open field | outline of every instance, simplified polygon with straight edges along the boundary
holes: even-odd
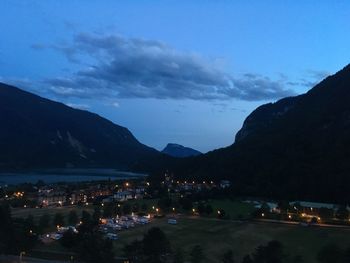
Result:
[[[154,226],[160,227],[166,234],[171,242],[173,248],[182,248],[187,254],[193,246],[197,244],[201,245],[204,251],[206,258],[205,262],[218,262],[225,250],[232,249],[237,259],[241,259],[246,254],[250,253],[259,245],[264,244],[271,240],[278,240],[283,243],[288,253],[295,255],[301,255],[305,262],[311,263],[315,261],[315,255],[321,247],[331,242],[346,246],[350,246],[350,230],[346,229],[331,229],[323,228],[294,226],[275,224],[268,224],[248,222],[242,223],[237,222],[212,219],[194,218],[183,218],[178,221],[178,225],[168,225],[166,219],[159,219],[146,226],[138,227],[125,231],[119,233],[120,239],[114,243],[117,255],[122,255],[122,249],[124,245],[142,236],[148,229]]]
[[[341,246],[347,247],[350,246],[350,229],[335,229],[315,227],[304,227],[297,225],[288,225],[268,223],[240,222],[207,218],[186,217],[178,219],[178,225],[168,225],[166,218],[153,220],[150,224],[119,232],[119,240],[115,241],[115,248],[116,256],[123,256],[122,250],[125,245],[136,239],[141,239],[144,233],[149,229],[156,226],[160,228],[165,232],[171,243],[173,249],[182,248],[187,256],[193,245],[199,244],[203,249],[206,258],[204,262],[212,263],[219,262],[222,255],[227,249],[232,249],[238,263],[244,255],[253,252],[256,247],[266,243],[271,240],[279,240],[285,246],[286,252],[294,256],[301,255],[305,261],[302,262],[315,263],[315,256],[319,249],[329,243],[336,243]],[[55,252],[55,258],[58,253],[65,253],[67,252],[57,241],[46,245],[41,244],[36,248],[40,251]],[[51,258],[48,253],[46,258]],[[40,255],[40,253],[34,253],[34,255]]]
[[[213,200],[209,201],[215,211],[211,217],[199,217],[184,215],[180,217],[177,225],[169,225],[166,219],[155,219],[150,224],[141,226],[119,232],[119,240],[115,241],[115,248],[116,256],[123,256],[122,250],[125,245],[136,239],[140,239],[147,230],[155,226],[159,227],[165,232],[169,239],[173,248],[182,248],[187,255],[194,245],[199,244],[203,249],[206,258],[205,262],[218,262],[224,252],[228,249],[232,249],[238,261],[246,254],[253,252],[256,247],[272,240],[278,240],[283,243],[288,253],[294,256],[301,255],[305,262],[311,263],[315,262],[315,255],[323,246],[329,243],[336,243],[341,246],[350,247],[350,229],[346,228],[338,229],[334,228],[310,227],[304,227],[297,225],[291,225],[268,223],[261,223],[246,221],[240,222],[235,220],[240,215],[244,218],[248,217],[254,208],[249,204],[227,200]],[[37,219],[42,215],[46,213],[53,215],[58,212],[66,215],[71,210],[75,209],[79,215],[83,209],[92,212],[93,206],[85,206],[83,207],[68,207],[40,208],[35,209],[27,208],[13,209],[13,217],[25,217],[31,213]],[[50,251],[61,253],[65,253],[65,249],[60,246],[58,242],[54,242],[48,245],[39,245],[38,249],[49,252]],[[217,209],[224,209],[232,220],[220,220],[215,218]],[[157,204],[157,200],[138,200],[138,204],[146,203],[150,210],[152,206]],[[134,204],[136,201],[129,201],[130,205]]]
[[[75,210],[79,216],[80,216],[83,210],[85,210],[91,213],[93,212],[93,207],[94,206],[91,205],[87,206],[75,206],[55,207],[34,208],[16,208],[12,209],[12,216],[15,218],[24,218],[28,216],[28,215],[32,215],[34,218],[34,220],[38,220],[41,216],[45,214],[49,214],[52,218],[56,213],[60,213],[65,216],[67,216],[68,215],[70,211]]]
[[[213,208],[214,212],[213,216],[217,217],[216,211],[220,209],[224,209],[226,214],[232,219],[244,219],[249,218],[251,217],[251,213],[255,210],[254,205],[247,203],[246,203],[239,201],[233,201],[226,199],[222,200],[210,200],[209,203]]]

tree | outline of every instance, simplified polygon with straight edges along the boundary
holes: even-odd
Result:
[[[50,221],[51,219],[49,214],[46,213],[42,215],[39,219],[39,227],[43,230],[50,226]]]
[[[336,213],[336,217],[342,220],[347,220],[349,217],[349,212],[346,207],[347,206],[343,205],[339,207]]]
[[[213,209],[211,205],[209,204],[207,204],[206,207],[206,214],[209,215],[213,213]]]
[[[15,231],[11,215],[11,211],[9,206],[6,204],[2,205],[0,205],[0,254],[5,253],[17,253],[17,242],[16,244],[14,233]]]
[[[218,212],[218,216],[217,214],[218,218],[220,218],[221,219],[225,217],[226,213],[224,209],[219,209]]]
[[[28,232],[36,230],[36,226],[34,222],[34,217],[32,215],[28,215],[25,220],[23,225],[25,233],[26,232]]]
[[[146,203],[142,203],[141,208],[142,211],[145,212],[148,210],[148,207]]]
[[[229,250],[224,253],[223,257],[221,262],[224,263],[234,263],[233,252],[230,248]]]
[[[134,263],[140,263],[144,262],[143,243],[142,241],[136,240],[126,245],[123,250],[124,251],[124,255]]]
[[[82,212],[81,223],[78,229],[79,233],[85,234],[89,233],[92,234],[94,230],[94,226],[90,213],[86,212],[88,211],[83,210]]]
[[[193,205],[191,199],[187,198],[187,197],[180,199],[180,204],[181,204],[183,209],[187,211],[192,209],[193,207]]]
[[[79,220],[78,216],[75,210],[71,210],[68,215],[68,221],[69,225],[72,225],[73,226],[77,224]]]
[[[184,254],[181,248],[177,249],[174,255],[174,259],[173,263],[184,263]]]
[[[131,214],[131,207],[127,202],[125,205],[124,203],[122,210],[123,210],[123,214],[127,215],[130,214]]]
[[[77,245],[78,239],[78,235],[71,229],[70,229],[65,232],[60,240],[61,245],[66,248],[71,249],[72,249]]]
[[[253,254],[253,262],[279,263],[282,263],[285,258],[285,257],[282,244],[278,241],[274,240],[275,241],[271,241],[265,246],[258,246]]]
[[[53,225],[56,226],[61,226],[65,225],[64,218],[64,216],[60,213],[56,213],[53,220]]]
[[[111,217],[115,215],[115,204],[112,202],[104,204],[103,211],[103,217],[107,218],[110,217]]]
[[[172,204],[172,202],[171,198],[167,197],[162,197],[164,198],[159,199],[158,204],[159,208],[164,211],[168,211]]]
[[[139,212],[140,208],[139,204],[137,203],[135,203],[132,207],[132,212],[136,213]]]
[[[91,222],[91,217],[90,213],[84,210],[83,209],[82,214],[81,220],[83,224],[90,224]]]
[[[291,210],[291,207],[288,201],[281,201],[279,202],[278,203],[278,207],[281,211],[282,213],[286,213]]]
[[[206,207],[204,203],[203,202],[199,202],[198,206],[197,207],[198,213],[201,215],[205,213],[206,213]]]
[[[85,262],[92,263],[96,263],[113,262],[114,260],[113,245],[111,241],[103,238],[100,234],[96,232],[97,233],[90,233],[84,234],[80,237],[78,250],[80,258]]]
[[[146,262],[152,263],[165,262],[165,255],[171,251],[170,243],[163,231],[162,231],[157,227],[153,227],[144,235],[143,242],[143,250],[146,260]]]
[[[101,212],[100,207],[95,207],[94,210],[94,212],[92,216],[92,224],[96,226],[99,224],[101,216]]]
[[[242,263],[254,263],[250,255],[245,255],[243,258]]]
[[[323,219],[329,219],[333,218],[334,214],[334,213],[333,209],[325,208],[326,207],[321,207],[318,212],[320,217]]]
[[[203,251],[201,247],[202,246],[196,245],[195,245],[191,251],[190,254],[190,262],[193,263],[201,263],[204,259]]]

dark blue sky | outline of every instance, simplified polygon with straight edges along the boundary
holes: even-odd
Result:
[[[0,80],[76,107],[96,112],[113,121],[130,129],[141,142],[161,150],[170,141],[206,151],[231,144],[245,117],[257,106],[283,97],[303,93],[328,74],[334,73],[349,63],[350,36],[349,31],[350,1],[253,1],[73,1],[27,1],[1,0],[0,5]]]

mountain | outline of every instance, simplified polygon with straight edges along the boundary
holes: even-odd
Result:
[[[71,108],[63,104],[46,99],[5,84],[0,83],[0,170],[9,169],[50,168],[81,167],[96,167],[126,169],[144,166],[149,163],[154,163],[162,158],[162,154],[151,148],[140,143],[129,130],[90,112]]]
[[[285,98],[278,101],[260,106],[249,115],[244,122],[243,126],[236,136],[235,143],[227,148],[217,150],[198,157],[185,160],[172,168],[178,176],[206,177],[220,179],[230,179],[235,187],[235,191],[241,194],[262,196],[275,198],[321,200],[343,202],[350,200],[350,65],[349,65],[334,75],[329,76],[305,94],[294,97]]]
[[[169,143],[162,151],[162,153],[166,154],[173,157],[177,157],[181,158],[195,156],[201,155],[202,153],[198,151],[191,148],[182,146],[182,145],[171,143]]]

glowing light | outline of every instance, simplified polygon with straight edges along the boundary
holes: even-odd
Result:
[[[290,215],[288,215],[288,218],[291,219],[293,217]]]
[[[194,213],[196,211],[193,207],[192,212]]]
[[[156,212],[159,212],[159,210],[160,209],[156,208]]]
[[[266,215],[263,213],[260,215],[263,217]]]
[[[221,213],[220,209],[219,211],[218,209],[217,214],[220,215]]]
[[[175,208],[173,206],[172,210],[175,211]]]

